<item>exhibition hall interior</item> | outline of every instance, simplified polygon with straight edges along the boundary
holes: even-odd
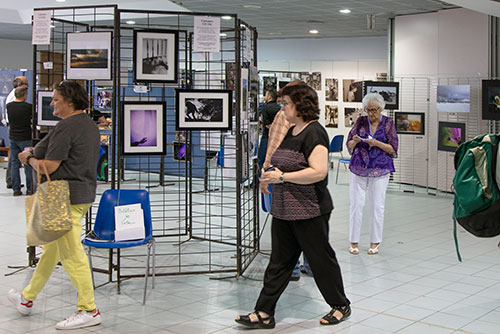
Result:
[[[500,2],[489,0],[289,0],[285,1],[241,0],[116,0],[25,0],[18,2],[0,1],[0,190],[2,215],[0,222],[0,333],[53,333],[70,328],[72,333],[301,333],[383,334],[500,333],[500,182],[497,147],[500,140]]]

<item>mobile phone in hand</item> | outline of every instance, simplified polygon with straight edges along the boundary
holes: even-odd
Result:
[[[273,171],[275,170],[275,167],[271,165],[271,166],[266,167],[264,170],[264,172]]]

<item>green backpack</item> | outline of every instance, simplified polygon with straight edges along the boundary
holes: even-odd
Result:
[[[453,214],[455,243],[458,259],[462,261],[458,247],[457,232],[457,222],[467,231],[478,237],[493,237],[500,234],[500,191],[498,185],[500,178],[500,170],[497,174],[497,155],[500,136],[495,134],[484,134],[477,137],[460,145],[455,154],[454,161],[456,172],[453,180],[454,192],[454,209]]]

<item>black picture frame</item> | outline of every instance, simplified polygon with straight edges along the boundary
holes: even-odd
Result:
[[[94,32],[70,32],[66,33],[66,79],[71,80],[112,80],[112,61],[113,49],[112,47],[113,35],[112,31],[98,31]]]
[[[421,112],[395,112],[394,117],[394,121],[397,134],[421,135],[425,135],[425,113]]]
[[[439,122],[438,127],[438,150],[442,151],[455,152],[460,144],[466,141],[465,123],[445,122]],[[459,129],[459,131],[455,130],[449,130],[452,129]]]
[[[52,100],[53,91],[37,91],[37,125],[42,126],[56,126],[58,122],[63,119],[53,115],[54,108],[50,104]]]
[[[500,120],[500,102],[500,84],[500,80],[482,80],[482,120]],[[496,96],[499,99],[495,99]]]
[[[166,155],[166,101],[154,102],[130,101],[125,101],[121,103],[122,120],[120,129],[121,151],[122,155]]]
[[[148,83],[152,82],[161,83],[178,83],[178,71],[179,33],[175,30],[152,30],[134,30],[133,43],[133,62],[134,74],[133,78],[134,82],[143,83]],[[148,51],[155,53],[155,56],[148,57]],[[151,43],[149,46],[147,40]]]
[[[374,92],[378,93],[383,96],[384,100],[386,103],[385,109],[390,110],[399,110],[399,86],[400,86],[399,82],[375,81],[363,81],[363,97],[370,93]]]
[[[189,144],[185,141],[173,141],[172,143],[173,147],[172,148],[173,160],[176,161],[186,162],[191,160],[191,149]]]
[[[230,130],[232,127],[232,90],[211,90],[189,89],[176,89],[176,130]]]

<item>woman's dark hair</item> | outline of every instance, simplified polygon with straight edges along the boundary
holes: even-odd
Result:
[[[75,110],[85,110],[89,104],[88,99],[88,95],[85,89],[78,83],[74,81],[62,81],[55,89],[62,97],[65,101],[69,101],[72,103]]]
[[[271,102],[276,102],[278,95],[277,91],[273,89],[269,90],[267,92],[269,95],[271,99]]]
[[[320,112],[317,93],[310,87],[306,85],[298,84],[300,85],[292,85],[284,87],[281,96],[289,96],[292,102],[295,106],[297,112],[297,116],[301,118],[306,122],[319,119]]]

